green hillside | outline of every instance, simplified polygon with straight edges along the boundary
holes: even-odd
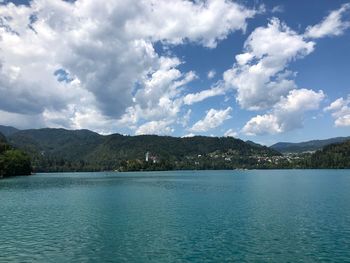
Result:
[[[329,145],[314,153],[298,153],[282,156],[277,150],[249,141],[244,141],[231,137],[211,137],[199,136],[184,138],[151,135],[129,136],[114,134],[104,136],[88,130],[71,130],[47,128],[43,129],[19,130],[6,137],[0,133],[0,150],[7,153],[2,155],[2,166],[6,163],[4,158],[22,159],[27,164],[26,158],[13,148],[20,149],[30,156],[34,172],[85,171],[118,170],[122,171],[155,170],[190,169],[221,169],[250,168],[262,169],[275,168],[350,168],[349,154],[349,141],[342,143]],[[319,147],[323,144],[338,140],[339,137],[327,140],[301,143],[294,147],[301,152],[312,147]],[[148,152],[149,160],[145,160]]]
[[[18,129],[13,127],[9,126],[0,125],[0,133],[1,133],[5,136],[9,136],[19,131]]]
[[[323,149],[316,152],[311,156],[311,167],[314,168],[350,168],[350,140],[347,141],[342,143],[334,144],[329,145],[323,148]]]
[[[35,171],[82,171],[123,169],[125,170],[152,169],[212,169],[244,167],[254,167],[254,162],[251,158],[255,156],[280,156],[278,152],[265,146],[249,144],[241,140],[230,137],[209,137],[199,136],[188,138],[181,138],[166,136],[147,135],[135,136],[125,136],[118,134],[103,136],[87,130],[48,129],[26,130],[19,131],[8,137],[10,144],[23,150],[31,156]],[[144,163],[146,151],[150,153],[155,161]]]

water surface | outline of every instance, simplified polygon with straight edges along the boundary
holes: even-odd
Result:
[[[73,173],[39,174],[29,177],[22,177],[0,180],[0,262],[233,262],[346,262],[350,262],[350,170],[268,170],[264,171],[192,171],[125,173]]]

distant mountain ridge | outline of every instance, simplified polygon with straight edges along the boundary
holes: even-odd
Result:
[[[9,136],[19,131],[19,129],[9,126],[0,125],[0,133],[1,133],[6,136]]]
[[[298,153],[315,151],[319,150],[328,145],[336,143],[341,143],[350,140],[350,136],[348,137],[338,137],[321,140],[314,140],[297,143],[281,142],[275,144],[269,147],[271,148],[282,153]]]
[[[250,158],[254,156],[280,156],[280,153],[265,146],[246,142],[232,137],[211,137],[199,136],[184,138],[152,135],[126,136],[118,134],[103,135],[87,130],[71,130],[48,128],[40,129],[20,130],[7,136],[8,142],[15,147],[23,150],[31,156],[34,168],[38,171],[111,170],[117,169],[126,162],[132,161],[137,164],[145,160],[145,152],[150,152],[160,165],[169,165],[160,169],[166,169],[171,164],[171,169],[221,169],[225,167],[230,168],[251,166],[256,164]]]
[[[340,137],[323,140],[316,140],[298,143],[278,143],[270,147],[264,146],[251,141],[244,141],[231,137],[214,137],[198,136],[182,138],[176,137],[151,135],[125,136],[120,134],[102,135],[89,130],[71,130],[51,128],[20,130],[7,126],[0,126],[0,130],[7,130],[7,136],[0,136],[0,141],[6,141],[15,148],[22,150],[31,157],[34,171],[39,172],[84,171],[118,170],[125,171],[186,169],[224,169],[247,168],[265,169],[272,168],[339,168],[350,167],[346,158],[348,144],[339,148],[338,144],[348,140],[350,141],[350,137]],[[296,156],[283,155],[280,153],[304,153]],[[326,165],[319,163],[326,158],[330,159],[330,163]],[[146,152],[150,157],[151,162],[145,160]],[[303,154],[311,151],[318,151],[313,154]]]

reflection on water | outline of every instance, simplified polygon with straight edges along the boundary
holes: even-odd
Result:
[[[29,177],[18,177],[0,181],[0,262],[121,262],[125,261],[184,262],[262,261],[266,262],[325,261],[339,262],[350,261],[350,171],[314,170],[299,170],[277,171],[231,171],[120,173],[86,173],[40,174]]]

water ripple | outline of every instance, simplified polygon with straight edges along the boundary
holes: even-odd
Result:
[[[20,177],[0,181],[0,262],[233,262],[350,262],[350,174],[348,170],[338,171],[311,171],[227,171],[140,173],[97,173],[41,174],[30,177]]]

